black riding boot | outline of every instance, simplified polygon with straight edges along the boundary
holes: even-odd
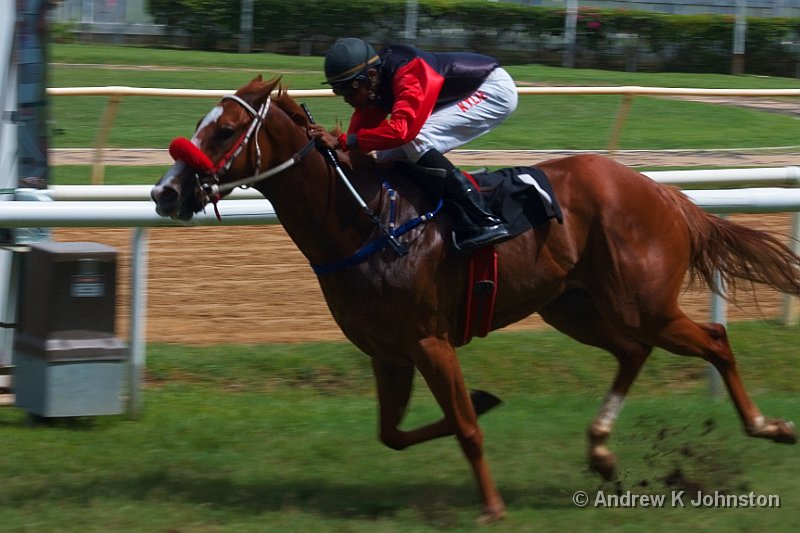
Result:
[[[437,150],[429,150],[417,161],[418,165],[429,168],[439,168],[445,170],[444,191],[445,198],[454,201],[461,210],[463,223],[455,233],[457,248],[464,250],[471,250],[508,240],[512,236],[505,222],[490,211],[478,189],[469,178],[459,170]]]

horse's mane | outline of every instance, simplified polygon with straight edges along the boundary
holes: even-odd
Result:
[[[298,126],[305,128],[310,124],[306,113],[296,101],[290,96],[287,86],[281,83],[282,77],[278,76],[265,82],[260,74],[236,92],[239,96],[253,102],[266,94],[271,94],[272,102],[276,105]],[[373,172],[376,162],[372,156],[358,152],[340,153],[341,162],[353,168],[358,168],[365,172]],[[343,132],[341,123],[337,123],[328,131],[337,136]]]
[[[280,83],[282,78],[278,77],[259,84],[261,91],[269,90],[272,94],[272,101],[292,119],[295,123],[304,128],[309,125],[308,117],[305,112],[295,100],[289,95],[287,87]],[[373,172],[376,162],[372,156],[355,151],[357,152],[340,153],[339,155],[341,162],[353,168],[358,168],[366,172]],[[329,131],[336,136],[340,135],[343,131],[341,123],[337,122]]]
[[[289,95],[287,87],[280,83],[281,77],[266,82],[266,85],[272,93],[272,101],[280,108],[298,125],[304,128],[309,125],[309,121],[307,115],[297,102]]]

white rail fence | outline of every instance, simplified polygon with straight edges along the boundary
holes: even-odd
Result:
[[[253,191],[235,191],[229,199],[219,204],[222,220],[218,221],[212,213],[199,214],[189,224],[159,217],[149,199],[150,186],[56,186],[47,190],[17,189],[14,202],[4,202],[0,211],[0,228],[68,227],[132,227],[131,304],[129,336],[130,357],[129,388],[129,413],[135,418],[141,411],[140,384],[146,357],[147,237],[146,228],[168,226],[217,226],[269,224],[279,223],[271,204]],[[678,185],[736,185],[757,183],[787,185],[791,187],[762,187],[725,190],[700,190],[684,191],[693,201],[706,210],[717,213],[760,213],[793,212],[794,249],[800,253],[800,182],[800,166],[779,168],[654,172],[646,174],[656,181]],[[715,296],[712,302],[713,321],[726,322],[724,300]],[[784,323],[796,322],[793,298],[787,296],[784,308]]]
[[[800,97],[800,89],[731,89],[709,88],[682,88],[627,86],[575,86],[571,87],[517,87],[518,95],[618,95],[622,97],[608,141],[607,150],[612,153],[619,149],[620,138],[635,97],[642,96],[713,97],[751,98],[756,97],[770,97],[775,98]],[[119,86],[108,86],[104,87],[79,87],[47,88],[47,95],[53,97],[84,96],[106,96],[108,99],[95,142],[92,175],[92,184],[99,184],[103,182],[104,168],[104,148],[115,119],[117,110],[124,97],[219,98],[234,91],[227,89],[217,90],[150,88]],[[312,89],[310,90],[289,90],[289,94],[296,98],[327,97],[335,96],[331,89]]]

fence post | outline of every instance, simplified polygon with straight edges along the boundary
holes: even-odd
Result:
[[[116,113],[119,105],[122,100],[122,95],[114,94],[109,98],[102,120],[95,144],[94,160],[92,170],[91,183],[94,185],[102,184],[104,180],[104,158],[103,151],[114,122]]]
[[[140,416],[142,407],[140,392],[142,377],[145,368],[146,354],[146,325],[147,303],[147,268],[148,264],[147,249],[147,232],[146,228],[139,227],[134,229],[131,250],[131,303],[129,333],[129,380],[128,413],[132,419],[136,419]]]
[[[782,321],[784,326],[793,326],[798,325],[800,316],[798,297],[789,294],[785,294],[784,299],[783,317]],[[800,212],[794,212],[792,215],[791,247],[796,254],[800,255]]]
[[[725,298],[725,288],[720,273],[716,272],[714,276],[718,287],[720,288],[721,294],[712,293],[711,310],[711,321],[727,327],[727,302]],[[708,364],[708,371],[707,369],[709,391],[712,397],[716,398],[720,396],[722,388],[721,377],[717,369],[712,364]]]
[[[719,270],[714,275],[715,282],[721,293],[712,293],[711,310],[711,321],[727,327],[727,301],[725,297],[726,288]],[[707,371],[709,384],[709,391],[712,397],[716,398],[720,396],[722,388],[721,377],[717,369],[710,363]],[[718,216],[725,218],[723,214]]]
[[[630,93],[624,95],[610,136],[608,150],[610,154],[614,154],[619,149],[621,134],[625,124],[629,112],[632,106],[634,95]]]
[[[564,50],[562,60],[562,67],[567,68],[574,68],[577,49],[577,33],[576,29],[577,25],[578,9],[578,0],[567,0],[566,5],[566,11],[564,31]]]

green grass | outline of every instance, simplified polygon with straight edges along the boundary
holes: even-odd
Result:
[[[221,52],[133,47],[124,47],[104,45],[68,44],[50,44],[50,61],[55,63],[74,64],[146,65],[167,66],[183,68],[202,69],[236,68],[258,70],[266,68],[265,62],[281,70],[307,70],[321,74],[323,58],[319,57],[307,57],[273,54],[244,54]]]
[[[52,44],[50,50],[50,62],[76,65],[87,64],[170,66],[193,70],[214,72],[221,68],[246,70],[267,75],[271,73],[289,73],[293,76],[309,74],[310,88],[317,88],[322,80],[322,58],[318,56],[304,57],[266,53],[260,54],[244,54],[216,52],[77,44]],[[555,82],[570,85],[631,85],[676,87],[685,86],[713,88],[798,88],[797,79],[747,75],[733,76],[713,74],[669,73],[634,73],[588,69],[566,69],[532,64],[507,66],[508,70],[521,82]],[[207,72],[201,78],[209,77]],[[206,80],[207,84],[216,80]]]
[[[298,345],[186,347],[160,344],[149,347],[143,418],[134,422],[120,416],[62,422],[49,427],[28,427],[22,410],[0,409],[0,432],[6,445],[1,456],[0,513],[2,531],[185,531],[189,532],[310,531],[471,531],[480,508],[470,472],[453,438],[427,443],[398,454],[377,443],[374,393],[368,359],[346,343],[318,343]],[[609,355],[576,344],[553,332],[495,334],[460,350],[468,385],[498,393],[506,403],[482,419],[488,459],[510,511],[506,520],[493,528],[500,531],[658,531],[665,527],[712,531],[792,531],[800,515],[796,481],[800,468],[798,449],[744,437],[728,398],[717,401],[707,397],[704,363],[655,352],[637,383],[618,422],[611,444],[620,459],[622,488],[640,494],[670,494],[667,480],[680,468],[685,482],[703,485],[704,490],[780,495],[781,509],[634,509],[576,508],[570,501],[575,490],[614,492],[585,471],[585,430],[611,380],[615,365]],[[766,414],[799,419],[796,348],[800,342],[800,330],[761,323],[732,324],[730,334],[746,383]],[[440,413],[419,378],[406,427],[433,420]]]
[[[76,45],[53,45],[48,85],[54,87],[123,85],[149,87],[224,89],[235,90],[260,72],[266,77],[281,75],[290,89],[315,89],[321,87],[322,58],[258,54],[247,55],[205,52]],[[621,141],[621,149],[729,148],[797,145],[800,137],[800,121],[792,117],[731,107],[638,96],[634,102]],[[585,150],[606,148],[621,100],[621,96],[521,96],[518,110],[501,127],[465,146],[474,149],[570,149]],[[174,98],[126,97],[120,107],[108,145],[118,147],[166,147],[173,137],[190,135],[196,123],[213,105],[213,100]],[[745,88],[797,88],[798,80],[784,78],[660,73],[642,74],[582,69],[563,69],[533,65],[508,67],[519,84],[534,82],[554,84]],[[105,97],[53,97],[52,102],[53,129],[52,143],[54,147],[93,147],[106,101]],[[312,98],[307,100],[319,123],[329,126],[348,122],[352,110],[338,98]],[[64,65],[97,63],[116,65],[147,65],[145,69],[102,68]]]
[[[169,166],[111,166],[105,166],[104,183],[112,185],[131,185],[154,184]],[[57,165],[49,167],[49,183],[57,185],[86,185],[91,183],[92,166],[86,165]]]

